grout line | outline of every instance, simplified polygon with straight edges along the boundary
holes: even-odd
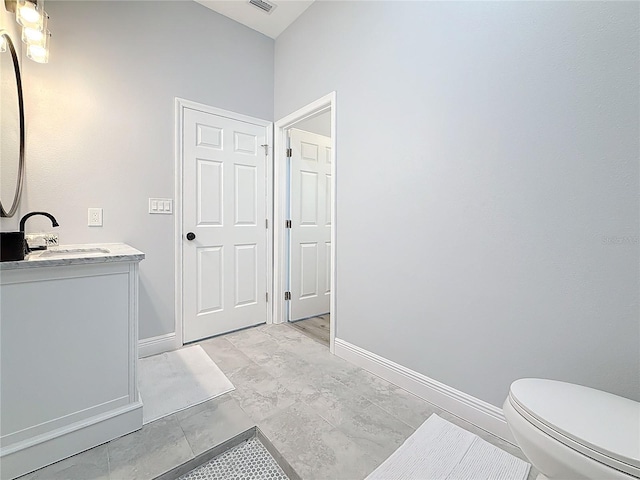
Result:
[[[357,390],[341,381],[340,379],[334,377],[336,381],[337,381],[343,385],[348,389],[354,391],[363,398],[382,410],[394,418],[415,431],[419,427],[414,427],[398,417],[393,413],[386,408],[376,402],[372,399],[367,398],[363,395]],[[436,410],[440,408],[429,403],[418,397],[415,398],[420,401],[424,402],[431,406],[435,407]],[[400,388],[383,379],[380,379],[395,387]],[[360,367],[356,367],[368,373],[370,373]]]
[[[109,445],[111,441],[109,441],[108,443],[107,441],[106,447],[107,453],[106,451],[107,459],[107,467],[108,467],[107,471],[109,479],[110,480],[111,480],[111,471],[110,452]]]
[[[181,423],[177,416],[175,416],[175,414],[170,415],[175,417],[174,418],[183,434],[183,436],[188,444],[192,454],[192,458],[195,458],[196,455],[191,444]],[[190,417],[186,417],[184,418],[188,418]]]

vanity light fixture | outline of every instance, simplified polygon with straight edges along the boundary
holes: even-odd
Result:
[[[9,11],[14,11],[16,16],[17,23],[22,26],[22,40],[27,46],[27,57],[36,62],[41,63],[47,63],[49,58],[49,46],[51,34],[48,28],[48,16],[44,10],[44,0],[5,0],[5,4]],[[0,52],[3,46],[0,45]]]

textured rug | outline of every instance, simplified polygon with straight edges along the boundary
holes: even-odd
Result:
[[[201,403],[233,390],[234,386],[219,368],[200,346],[197,345],[145,358],[139,360],[139,379],[138,384],[143,403],[143,423],[146,424],[165,416]]]
[[[437,416],[433,413],[390,457],[368,476],[366,480],[410,480],[415,479],[446,480],[480,480],[484,479],[501,480],[526,480],[531,466],[527,463],[492,445],[473,434]]]

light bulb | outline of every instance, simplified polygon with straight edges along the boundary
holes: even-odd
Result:
[[[18,0],[16,11],[16,20],[21,26],[31,28],[37,30],[43,30],[44,13],[43,8],[43,0],[39,0],[36,4],[33,0]]]
[[[41,43],[28,44],[27,49],[27,57],[34,61],[38,63],[48,63],[49,55],[49,44],[50,32],[47,30],[43,35]]]
[[[20,7],[20,15],[26,22],[31,23],[35,23],[39,20],[40,16],[36,9],[34,5],[30,3],[26,3],[24,6]]]
[[[22,41],[27,44],[38,44],[42,42],[43,32],[32,28],[23,27],[22,36]]]
[[[47,30],[48,17],[46,13],[47,12],[43,12],[43,21],[42,30],[28,26],[23,27],[22,32],[22,40],[26,45],[35,44],[40,44],[44,43],[43,36],[44,38],[44,32],[48,31]]]
[[[48,61],[49,54],[48,50],[43,47],[39,45],[29,45],[27,48],[27,57],[34,61],[38,63],[47,63]]]

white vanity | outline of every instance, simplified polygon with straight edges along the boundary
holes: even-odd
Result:
[[[137,388],[138,270],[143,253],[125,244],[65,245],[32,253],[24,261],[0,262],[0,469],[3,478],[11,479],[141,428],[142,424],[142,405]]]

